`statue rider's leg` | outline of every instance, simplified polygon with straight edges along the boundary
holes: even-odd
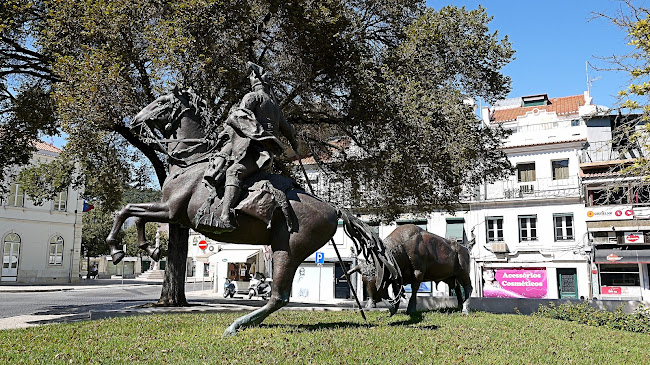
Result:
[[[235,229],[231,222],[231,216],[234,215],[234,208],[239,201],[241,190],[241,184],[246,178],[259,171],[258,160],[260,158],[259,153],[247,153],[244,158],[237,162],[234,162],[226,171],[226,185],[222,202],[222,210],[220,218],[221,222],[220,227],[223,227],[227,229]]]
[[[239,178],[243,165],[239,164],[235,164],[226,171],[226,184],[222,204],[222,210],[220,218],[221,221],[220,228],[230,229],[234,229],[231,223],[231,211],[234,207],[238,199],[241,192],[241,179]]]

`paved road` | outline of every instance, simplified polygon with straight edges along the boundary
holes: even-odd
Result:
[[[58,287],[53,291],[48,291],[47,286],[41,291],[37,290],[12,292],[10,288],[2,287],[0,291],[0,329],[19,328],[55,323],[80,321],[89,319],[89,313],[93,311],[93,317],[98,318],[115,316],[122,312],[137,312],[140,305],[157,301],[160,295],[161,284],[137,283],[132,282],[124,285],[96,285],[81,287]],[[187,308],[158,309],[172,311],[249,311],[266,303],[259,299],[248,300],[241,296],[225,299],[209,291],[209,283],[206,282],[203,286],[199,283],[186,283],[186,296],[189,302],[195,306]],[[350,308],[352,303],[344,301],[337,303],[290,303],[288,307],[295,309],[312,309],[320,307],[345,308]]]

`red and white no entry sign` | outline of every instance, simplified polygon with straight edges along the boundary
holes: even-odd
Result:
[[[204,240],[203,240],[198,243],[198,246],[201,250],[205,250],[208,246],[207,242]]]

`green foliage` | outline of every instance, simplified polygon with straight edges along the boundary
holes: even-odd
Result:
[[[470,11],[449,6],[435,12],[420,1],[365,2],[336,0],[321,2],[284,2],[261,0],[242,2],[185,0],[168,3],[155,1],[134,2],[125,0],[84,2],[64,0],[46,3],[47,12],[38,41],[45,53],[53,56],[52,70],[64,80],[54,85],[57,121],[69,138],[65,150],[82,171],[78,175],[90,196],[101,197],[107,205],[120,200],[122,171],[145,156],[161,184],[166,178],[165,160],[127,128],[130,118],[157,96],[175,84],[191,85],[208,103],[216,121],[224,121],[230,108],[248,89],[246,61],[253,61],[264,66],[274,79],[274,89],[288,119],[295,126],[311,151],[324,149],[329,135],[349,136],[360,146],[361,154],[338,165],[333,171],[343,177],[354,176],[374,194],[363,195],[358,204],[379,209],[382,216],[393,217],[409,202],[419,202],[408,210],[452,209],[460,200],[461,186],[502,177],[511,167],[499,147],[505,133],[481,128],[474,114],[462,101],[469,97],[492,101],[508,94],[510,80],[499,71],[514,56],[508,40],[488,31],[489,18],[483,8]],[[133,147],[141,153],[134,158]]]
[[[127,256],[141,256],[145,252],[138,248],[137,230],[135,225],[131,225],[123,231],[124,233],[122,244],[127,244]],[[147,222],[145,225],[145,240],[149,243],[151,247],[155,247],[155,241],[156,233],[159,228],[159,224],[154,222]],[[166,250],[169,238],[167,232],[161,231],[160,234],[160,247],[163,252],[163,257]]]
[[[426,313],[420,318],[413,319],[401,313],[389,318],[385,312],[368,312],[369,325],[365,324],[356,311],[290,311],[282,310],[274,313],[259,326],[248,328],[234,337],[223,337],[224,329],[243,313],[237,312],[147,315],[0,331],[0,363],[16,363],[94,363],[98,362],[123,363],[225,364],[230,363],[283,364],[287,363],[312,364],[516,364],[614,364],[618,363],[641,364],[648,362],[648,335],[580,325],[538,317],[479,313],[468,316],[457,314]]]
[[[131,203],[142,203],[155,202],[160,201],[162,195],[162,191],[149,188],[140,189],[132,188],[125,188],[122,198],[122,206]]]
[[[564,303],[557,306],[552,302],[547,306],[540,305],[538,312],[532,315],[536,316],[576,322],[592,326],[605,327],[613,329],[650,334],[650,308],[639,307],[634,313],[628,314],[624,312],[622,306],[618,307],[614,312],[598,310],[593,307],[586,301],[578,304]]]
[[[43,134],[52,135],[58,134],[58,126],[54,117],[54,104],[49,95],[51,83],[56,79],[51,70],[51,59],[34,40],[38,38],[43,22],[44,6],[42,1],[22,0],[5,0],[0,3],[0,181],[12,174],[12,167],[27,164],[35,149],[32,144]]]
[[[83,254],[87,257],[94,257],[104,255],[108,253],[108,247],[105,241],[113,226],[114,217],[113,216],[113,211],[107,210],[105,206],[95,202],[95,208],[83,214],[82,245]],[[123,233],[119,233],[119,237],[123,236]]]
[[[57,159],[49,163],[44,163],[28,167],[24,169],[19,173],[17,181],[24,187],[26,192],[35,205],[40,205],[55,198],[57,193],[62,191],[66,191],[72,180],[74,166],[63,159]]]

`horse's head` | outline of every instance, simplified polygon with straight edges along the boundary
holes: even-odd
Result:
[[[177,87],[172,91],[159,97],[140,111],[133,119],[131,123],[131,129],[145,138],[169,138],[175,134],[180,125],[180,120],[184,115],[188,115],[191,119],[195,121],[197,128],[202,129],[203,119],[207,118],[206,111],[206,103],[201,100],[192,89],[181,89]]]

